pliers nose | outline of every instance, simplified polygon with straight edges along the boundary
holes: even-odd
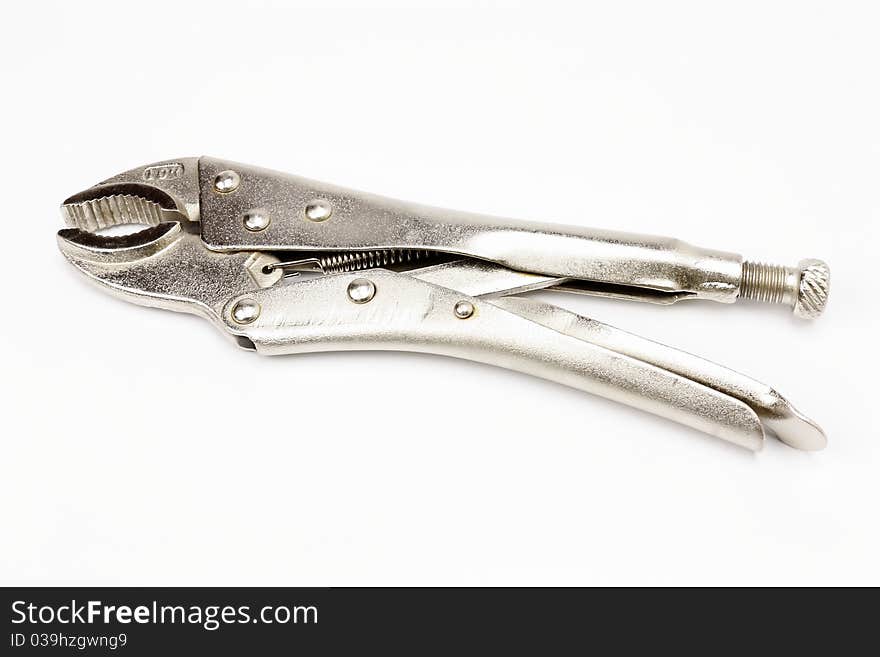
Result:
[[[184,158],[177,160],[152,164],[129,170],[90,187],[66,199],[62,205],[62,215],[67,225],[88,232],[93,232],[118,225],[134,224],[150,226],[167,221],[198,222],[200,212],[198,174],[198,158]]]

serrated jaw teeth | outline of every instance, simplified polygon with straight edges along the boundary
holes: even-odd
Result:
[[[102,229],[118,225],[131,224],[138,224],[150,226],[157,225],[163,221],[162,208],[159,204],[136,195],[126,194],[116,194],[95,199],[64,204],[61,209],[63,217],[67,225],[88,232],[95,232]]]

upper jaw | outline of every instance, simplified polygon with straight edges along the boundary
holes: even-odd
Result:
[[[138,167],[112,177],[66,199],[62,205],[62,215],[68,226],[92,233],[115,225],[132,224],[155,225],[168,221],[198,222],[200,217],[199,208],[199,158],[182,158],[158,162]]]

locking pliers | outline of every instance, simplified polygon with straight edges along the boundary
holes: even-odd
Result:
[[[171,160],[132,169],[68,198],[61,208],[68,227],[57,234],[61,252],[87,278],[109,292],[138,304],[194,313],[210,320],[242,347],[269,355],[336,350],[399,350],[425,352],[485,362],[549,379],[665,417],[753,450],[762,448],[766,431],[798,449],[817,450],[827,444],[823,431],[771,387],[716,364],[522,295],[544,288],[663,304],[693,299],[731,303],[740,298],[788,304],[799,317],[812,318],[822,313],[829,291],[829,268],[819,260],[804,260],[796,268],[745,262],[738,254],[695,247],[675,239],[553,224],[520,222],[411,204],[241,164],[203,157]],[[142,230],[121,234],[127,224],[141,225]]]

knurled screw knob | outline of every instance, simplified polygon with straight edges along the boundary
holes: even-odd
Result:
[[[770,303],[783,304],[791,306],[795,316],[806,319],[813,319],[822,314],[827,303],[830,287],[830,269],[826,263],[817,259],[806,259],[799,262],[796,268],[763,263],[743,262],[739,297]]]

